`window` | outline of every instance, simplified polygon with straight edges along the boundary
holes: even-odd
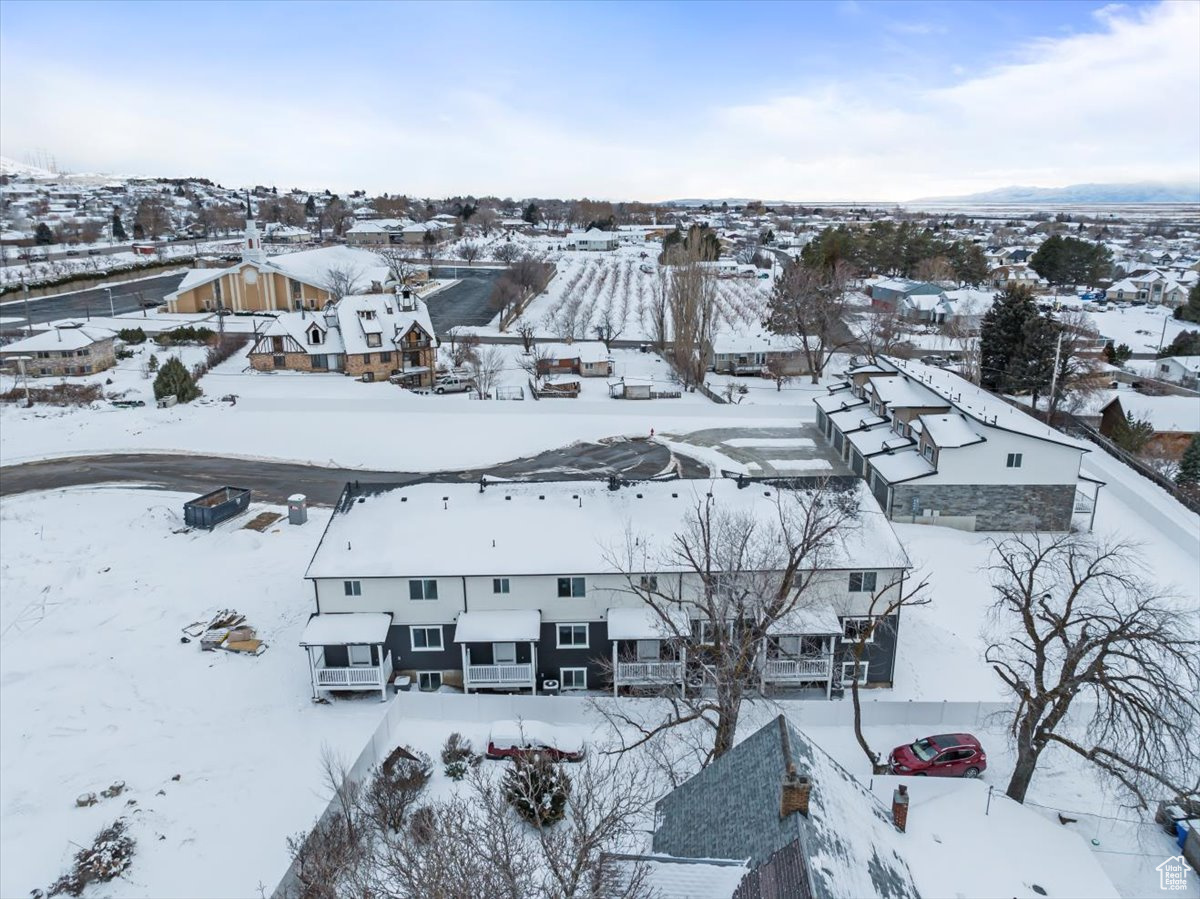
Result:
[[[303,311],[303,301],[297,297],[293,302],[294,307],[295,311]]]
[[[656,576],[648,575],[642,575],[640,578],[640,586],[642,590],[653,592],[658,590],[658,582]]]
[[[442,685],[442,673],[439,671],[421,671],[417,673],[419,690],[428,692],[438,690]]]
[[[38,351],[35,356],[40,359],[47,359],[51,357],[51,353],[47,351]]]
[[[286,367],[286,357],[282,354],[277,354],[273,356],[273,364],[274,368],[281,369]]]
[[[289,286],[292,298],[297,299],[301,297],[302,288],[300,282],[293,279],[289,279]]]
[[[367,353],[362,356],[364,365],[369,365],[372,361],[372,355],[369,353]],[[373,373],[367,372],[363,375],[369,375]]]
[[[493,643],[493,663],[497,665],[509,665],[516,664],[516,644],[512,642]]]
[[[352,666],[370,666],[372,663],[371,654],[371,646],[363,644],[355,644],[348,647],[349,664]]]
[[[557,648],[588,648],[589,644],[588,624],[558,624],[557,629]]]
[[[660,658],[660,641],[656,640],[638,640],[636,643],[636,657],[638,661],[658,661]]]
[[[379,354],[379,361],[382,363],[390,363],[392,360],[392,354],[390,351],[386,351]]]
[[[323,341],[323,334],[319,327],[313,327],[309,332],[309,343],[313,345],[320,345]]]
[[[1019,453],[1010,453],[1007,455],[1006,466],[1008,468],[1020,468],[1022,465],[1023,454]]]
[[[442,628],[438,626],[410,626],[411,645],[412,651],[439,651],[443,649]]]
[[[582,597],[586,595],[586,582],[584,577],[561,577],[557,579],[557,593],[558,597]]]
[[[410,600],[438,600],[437,579],[421,579],[419,580],[410,580],[409,584]]]
[[[560,668],[560,686],[563,691],[572,690],[587,690],[587,669],[582,667],[577,668]]]
[[[377,333],[370,333],[366,335],[367,341],[367,345],[370,347],[377,347],[381,346],[381,335]]]
[[[869,663],[865,661],[856,663],[852,661],[842,663],[842,686],[849,686],[857,679],[858,685],[865,685],[867,682]]]
[[[843,634],[841,640],[844,643],[853,643],[858,642],[862,635],[871,626],[871,619],[867,617],[857,617],[843,619]],[[865,641],[867,643],[873,643],[874,639],[874,632],[873,629]]]
[[[930,444],[927,443],[923,445],[923,455],[925,459],[932,461],[934,456],[934,447]]]
[[[316,354],[311,357],[311,369],[328,369],[328,356],[321,354]]]
[[[702,645],[713,645],[715,634],[715,627],[714,622],[705,619],[699,620],[699,643]],[[733,622],[729,621],[725,623],[727,639],[732,639],[733,633]]]
[[[510,594],[510,582],[509,578],[493,578],[493,594]]]
[[[877,584],[877,572],[851,572],[849,575],[849,592],[865,592],[870,593],[875,591]]]
[[[357,580],[348,580],[344,582],[344,595],[349,596],[361,596],[361,582]]]

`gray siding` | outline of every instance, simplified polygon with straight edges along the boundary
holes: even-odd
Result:
[[[386,647],[392,653],[393,667],[397,669],[432,670],[461,670],[461,652],[458,644],[453,643],[454,625],[441,625],[444,650],[438,651],[413,651],[410,642],[410,631],[408,625],[393,625],[389,630]]]
[[[541,637],[538,648],[538,680],[550,679],[559,680],[559,668],[571,668],[586,667],[588,671],[588,689],[601,689],[611,685],[610,674],[604,660],[611,660],[612,647],[607,634],[607,622],[588,622],[589,644],[588,649],[557,649],[556,623],[543,623],[541,627]]]
[[[874,685],[887,685],[893,682],[896,651],[898,642],[899,616],[895,615],[887,618],[885,622],[876,628],[873,641],[864,647],[864,659],[868,664],[867,683]],[[835,641],[834,658],[834,687],[841,683],[842,663],[853,661],[853,643],[841,643],[840,639]]]

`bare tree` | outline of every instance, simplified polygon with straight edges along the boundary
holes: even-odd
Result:
[[[675,264],[671,267],[666,293],[671,335],[669,358],[685,386],[701,384],[708,367],[716,321],[717,286],[713,270],[701,259],[698,251],[680,251]]]
[[[625,323],[610,305],[597,315],[597,323],[593,329],[598,339],[602,341],[607,351],[611,352],[612,344],[623,332]]]
[[[803,489],[777,488],[771,519],[716,508],[711,495],[698,501],[660,555],[650,556],[648,536],[629,532],[623,547],[609,553],[610,564],[625,575],[626,591],[640,597],[652,612],[665,641],[686,651],[699,681],[678,694],[665,691],[661,701],[665,713],[648,721],[622,707],[605,707],[605,715],[621,734],[634,733],[620,751],[643,745],[662,734],[699,723],[709,736],[702,764],[719,757],[732,747],[744,697],[761,686],[760,655],[772,625],[817,603],[831,559],[844,538],[858,527],[859,510],[857,489],[825,482]],[[677,571],[678,577],[647,573]]]
[[[473,223],[479,227],[482,234],[485,238],[489,236],[494,229],[499,218],[499,215],[493,207],[487,206],[480,206],[473,217]]]
[[[650,320],[649,329],[656,348],[661,351],[665,348],[668,339],[669,321],[668,313],[670,276],[667,268],[663,267],[658,270],[657,276],[651,285],[648,312]]]
[[[1048,414],[1051,420],[1058,409],[1065,405],[1071,408],[1079,408],[1093,395],[1105,386],[1107,381],[1101,370],[1103,342],[1089,315],[1081,309],[1063,312],[1057,317],[1060,334],[1056,349],[1056,369],[1048,405]]]
[[[377,251],[389,268],[389,274],[392,279],[403,286],[411,286],[415,280],[419,269],[411,260],[406,249],[401,245],[390,245]]]
[[[456,250],[457,256],[467,262],[469,267],[478,258],[482,250],[482,245],[473,240],[463,240],[459,244]]]
[[[950,260],[943,256],[936,256],[920,260],[915,267],[914,276],[917,280],[936,283],[952,283],[957,281],[954,268]]]
[[[526,354],[530,353],[534,344],[535,329],[532,324],[526,321],[522,321],[515,330],[522,341],[523,350]]]
[[[1043,752],[1052,745],[1085,759],[1115,780],[1139,807],[1147,807],[1154,792],[1169,791],[1172,797],[1200,795],[1200,646],[1193,616],[1181,615],[1178,606],[1148,579],[1135,545],[1070,534],[1013,536],[994,543],[990,569],[996,594],[985,657],[1016,702],[1009,730],[1016,744],[1017,762],[1006,791],[1011,798],[1023,803]]]
[[[492,255],[495,260],[506,264],[510,264],[514,262],[522,256],[524,251],[519,245],[511,242],[506,242],[494,250]]]
[[[426,230],[422,239],[421,254],[432,274],[432,269],[440,247],[440,242],[436,234],[433,230]]]
[[[347,296],[355,294],[360,289],[362,278],[362,270],[346,264],[329,268],[326,272],[323,282],[323,287],[330,295],[331,301],[336,302]]]
[[[766,325],[772,332],[795,340],[805,357],[813,384],[817,384],[832,355],[850,342],[851,334],[846,324],[847,312],[846,289],[848,271],[841,263],[830,270],[814,268],[797,263],[787,265],[775,284],[768,311]]]
[[[907,575],[902,568],[896,577],[870,591],[866,608],[847,606],[844,610],[847,615],[853,615],[858,627],[851,642],[850,659],[854,664],[851,686],[855,738],[871,764],[875,773],[886,773],[886,768],[880,765],[880,754],[872,750],[863,732],[860,696],[860,674],[868,644],[872,643],[877,635],[895,630],[902,609],[917,606],[927,605],[933,600],[926,593],[928,579]]]
[[[779,354],[773,354],[768,356],[764,370],[766,375],[777,385],[777,392],[781,392],[783,386],[792,380],[791,368],[786,358]]]
[[[535,345],[532,350],[527,352],[520,362],[520,366],[529,376],[535,386],[540,388],[548,373],[548,364],[552,358],[550,352],[543,346]]]
[[[497,346],[492,345],[474,354],[466,360],[466,369],[474,385],[475,392],[480,400],[489,398],[494,389],[505,366],[505,357],[503,351]]]
[[[896,309],[871,310],[863,314],[858,332],[859,340],[870,362],[875,363],[880,355],[890,355],[905,340],[906,330],[902,317]]]

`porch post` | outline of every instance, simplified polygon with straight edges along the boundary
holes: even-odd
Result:
[[[826,696],[827,700],[831,700],[831,696],[833,673],[834,641],[835,637],[829,637],[827,645],[827,662],[829,670],[827,676],[827,683]]]
[[[760,670],[760,691],[764,697],[766,693],[766,680],[767,648],[766,637],[764,636],[761,643],[758,663]]]
[[[310,666],[310,679],[312,687],[314,701],[319,699],[316,670],[315,662],[311,646],[307,646],[306,649]]]
[[[537,696],[537,645],[536,641],[530,640],[531,656],[531,679],[532,683],[531,687],[532,695]],[[560,691],[562,686],[560,683]]]
[[[619,696],[618,671],[618,645],[616,640],[612,640],[612,661],[613,669],[612,673],[613,683],[613,693],[615,699]]]
[[[466,643],[460,644],[462,660],[464,694],[469,696],[469,650]]]
[[[681,690],[681,697],[686,697],[686,644],[682,644],[679,653],[678,652],[681,668],[681,678],[680,682]]]
[[[381,701],[387,701],[387,695],[388,677],[384,669],[384,648],[383,644],[377,644],[378,657],[379,661],[377,669],[379,673],[380,681],[380,685]]]

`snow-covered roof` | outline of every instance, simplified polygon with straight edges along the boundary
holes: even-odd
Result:
[[[626,608],[614,607],[607,610],[608,635],[610,640],[664,639],[671,636],[685,633],[688,626],[688,615],[683,609],[672,608],[665,610],[670,623],[666,622],[656,611],[648,606],[634,608]]]
[[[845,436],[847,440],[862,456],[866,457],[890,449],[894,450],[901,449],[914,445],[914,441],[908,437],[895,433],[885,423],[868,429],[849,432]]]
[[[610,354],[601,341],[580,341],[573,343],[555,343],[539,344],[539,348],[551,359],[573,359],[578,358],[583,364],[593,364],[602,362],[610,358]]]
[[[850,408],[843,411],[830,413],[829,417],[843,433],[864,428],[869,428],[886,423],[887,419],[875,414],[865,405]]]
[[[520,642],[535,641],[539,639],[541,616],[538,610],[489,610],[460,613],[456,623],[454,642],[459,643],[492,642]]]
[[[1188,371],[1200,373],[1200,355],[1192,355],[1190,356],[1179,356],[1165,357],[1159,360],[1161,362],[1173,362]]]
[[[933,474],[936,470],[930,462],[914,449],[907,449],[889,453],[885,453],[872,457],[871,464],[887,482],[894,484]]]
[[[673,858],[668,856],[646,856],[608,855],[604,858],[604,869],[612,874],[617,889],[631,887],[635,881],[647,889],[658,899],[731,899],[748,870],[744,863],[727,860]]]
[[[996,792],[988,803],[988,786],[983,781],[952,778],[906,778],[878,776],[871,780],[871,788],[880,803],[889,804],[897,784],[907,783],[909,796],[908,816],[901,851],[921,896],[1011,897],[1016,896],[1085,896],[1097,899],[1115,899],[1120,895],[1075,826],[1064,826]]]
[[[766,332],[751,333],[743,331],[723,330],[716,331],[712,340],[712,349],[715,354],[751,353],[762,352],[795,352],[796,348],[789,338],[783,337]]]
[[[369,250],[346,246],[330,246],[270,257],[264,265],[264,270],[274,270],[309,285],[324,289],[331,269],[345,269],[358,275],[360,286],[369,288],[372,281],[385,282],[388,278],[389,268],[379,255]]]
[[[948,405],[947,401],[925,388],[904,377],[883,377],[870,379],[870,388],[888,408],[943,407]]]
[[[652,572],[683,570],[671,552],[672,537],[685,527],[689,515],[711,498],[716,511],[751,517],[765,529],[778,528],[779,504],[792,502],[792,490],[755,482],[742,490],[733,479],[639,483],[610,491],[605,483],[593,481],[489,484],[482,492],[476,484],[418,484],[361,495],[334,513],[306,574],[308,578],[475,576],[620,573],[622,566]],[[862,481],[854,480],[849,487],[858,518],[844,525],[820,563],[825,568],[884,568],[905,566],[908,562],[895,533]],[[627,537],[637,540],[637,559],[627,562]]]
[[[939,448],[959,447],[981,442],[985,439],[978,433],[982,428],[959,414],[935,415],[926,414],[921,416],[925,432]]]
[[[324,314],[309,312],[289,312],[278,315],[262,332],[262,336],[288,336],[300,345],[308,354],[340,354],[345,352],[339,328],[330,328]],[[314,344],[309,342],[309,334],[314,327],[322,332],[322,343]]]
[[[360,294],[343,298],[335,307],[342,341],[347,354],[357,354],[391,350],[399,347],[402,337],[416,324],[431,337],[435,336],[426,304],[415,297],[404,301],[393,293]],[[381,334],[380,342],[373,346],[367,342],[367,334]],[[412,309],[400,309],[400,303],[408,303]]]
[[[1149,421],[1155,432],[1166,433],[1200,433],[1200,398],[1183,396],[1151,396],[1129,392],[1124,392],[1113,401],[1119,402],[1123,411],[1134,418]]]
[[[91,346],[97,342],[114,338],[115,332],[106,329],[89,326],[60,326],[13,342],[0,347],[0,352],[17,354],[30,352],[76,350]]]
[[[866,400],[859,397],[844,389],[837,392],[816,397],[813,402],[823,411],[829,414],[847,409],[866,406]]]
[[[299,642],[303,646],[365,644],[381,644],[385,642],[392,620],[391,613],[331,613],[311,615]]]
[[[534,741],[544,746],[551,746],[565,752],[578,752],[584,749],[585,741],[578,727],[566,725],[557,725],[535,720],[523,719],[519,720],[500,720],[493,722],[489,730],[489,742],[516,744],[523,739]]]
[[[803,605],[795,608],[771,622],[766,629],[769,635],[807,635],[840,634],[843,629],[833,608],[827,604]]]

